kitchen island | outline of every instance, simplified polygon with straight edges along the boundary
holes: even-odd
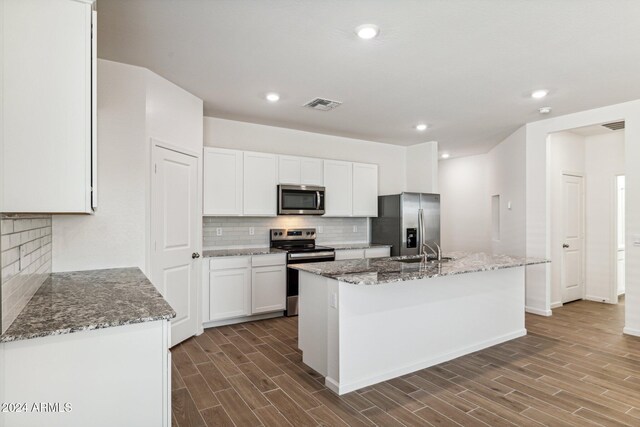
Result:
[[[417,257],[399,257],[304,264],[291,267],[300,270],[299,285],[299,347],[303,353],[303,362],[324,376],[328,388],[340,395],[421,369],[525,335],[525,266],[549,261],[480,253],[453,253],[450,260],[439,262],[423,262]]]
[[[0,414],[0,427],[41,426],[79,427],[90,426],[145,426],[154,427],[171,425],[170,397],[170,320],[177,315],[139,268],[123,268],[51,274],[11,325],[0,337],[0,401],[9,405]]]

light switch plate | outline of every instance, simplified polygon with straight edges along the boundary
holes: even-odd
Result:
[[[356,233],[358,232],[358,227],[359,226],[355,225],[353,227],[353,232]]]
[[[333,308],[338,308],[338,297],[337,293],[332,293],[331,296],[330,306]]]
[[[317,232],[320,234],[324,232],[323,226],[318,226],[317,228]]]

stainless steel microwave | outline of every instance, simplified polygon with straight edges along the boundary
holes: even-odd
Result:
[[[278,185],[278,215],[323,215],[325,212],[324,206],[325,198],[325,187],[318,186],[298,185]]]

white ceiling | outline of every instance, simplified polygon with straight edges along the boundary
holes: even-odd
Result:
[[[403,145],[438,140],[442,150],[458,156],[485,152],[524,123],[550,117],[538,114],[538,107],[549,105],[554,116],[640,98],[640,0],[627,0],[219,0],[99,0],[98,5],[99,26],[98,53],[103,58],[147,67],[203,99],[206,115]],[[300,107],[314,97],[325,97],[345,103],[331,112],[320,112]],[[355,37],[353,28],[364,23],[374,23],[382,29],[379,38],[366,42]],[[529,98],[530,91],[540,88],[550,89],[548,97],[542,101]],[[264,101],[264,94],[270,90],[281,94],[281,101],[273,105]],[[412,127],[422,120],[433,127],[422,134]]]
[[[568,131],[578,135],[586,137],[613,133],[614,132],[624,132],[624,130],[612,130],[605,127],[600,124],[594,124],[596,125],[587,126],[579,128],[575,128]]]

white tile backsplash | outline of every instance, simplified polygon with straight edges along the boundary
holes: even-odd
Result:
[[[51,215],[3,215],[0,221],[0,257],[1,273],[0,277],[2,301],[2,314],[1,329],[4,333],[51,272],[52,260],[51,252],[52,244]]]
[[[251,247],[263,247],[269,245],[269,230],[273,228],[315,228],[322,227],[322,233],[317,233],[317,244],[368,242],[369,235],[368,231],[369,223],[368,218],[329,218],[310,216],[280,216],[267,218],[251,217],[203,217],[203,245],[205,249],[213,248],[217,249]],[[218,236],[216,232],[218,228],[222,228],[222,235]],[[250,235],[250,228],[254,229],[254,234]],[[354,227],[358,230],[354,232]]]

